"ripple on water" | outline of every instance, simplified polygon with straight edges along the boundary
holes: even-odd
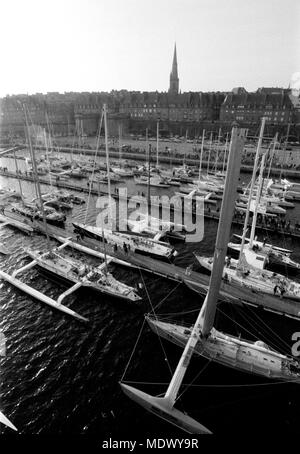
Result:
[[[122,433],[122,429],[132,433],[149,434],[168,433],[168,426],[147,415],[121,393],[118,383],[128,362],[143,323],[143,312],[151,311],[178,284],[142,273],[146,288],[142,292],[144,299],[139,308],[118,302],[105,296],[82,290],[66,299],[65,304],[89,319],[89,324],[82,324],[28,297],[5,282],[0,282],[0,328],[7,337],[7,357],[0,358],[1,388],[1,407],[22,433],[91,434],[101,436],[101,434]],[[126,373],[125,379],[145,381],[167,382],[171,376],[159,339],[145,325],[142,334]],[[41,236],[28,236],[8,228],[0,229],[0,239],[12,252],[11,256],[0,256],[0,267],[10,272],[30,261],[22,249],[28,247],[45,250],[45,239]],[[175,264],[185,267],[193,260],[195,270],[198,266],[193,255],[194,251],[207,255],[213,255],[217,225],[213,222],[205,222],[205,238],[200,244],[190,243],[176,246],[180,252]],[[203,300],[180,284],[158,311],[171,313],[198,308]],[[223,389],[218,396],[219,402],[224,404],[230,422],[236,429],[253,425],[253,419],[249,411],[250,405],[245,400],[243,409],[228,402],[227,394]],[[55,299],[65,287],[42,276],[36,268],[24,273],[21,279]],[[274,411],[271,403],[262,395],[260,405],[264,405],[269,423],[284,423],[286,412]],[[117,278],[132,285],[142,281],[141,274],[116,267],[114,271]],[[161,341],[173,371],[181,351],[167,342]],[[83,223],[85,219],[85,207],[75,206],[66,225],[71,226],[72,219]],[[294,250],[294,258],[300,260],[300,244],[296,240],[275,238]],[[96,197],[92,197],[86,221],[95,225],[97,216]],[[205,395],[194,387],[191,396],[204,407],[206,396],[213,398],[213,393],[206,391]],[[191,379],[195,378],[205,363],[199,358],[192,361]],[[214,416],[213,421],[219,431],[227,424],[224,418]],[[293,219],[300,219],[300,203],[295,209],[289,211]],[[204,378],[208,384],[217,377],[211,375],[208,368]],[[282,326],[288,334],[292,325],[288,319]],[[224,369],[218,368],[217,373],[221,383],[225,374]],[[294,414],[299,414],[299,405],[294,395],[295,407]],[[154,387],[151,391],[158,394],[166,389]],[[28,184],[25,188],[33,196],[32,185]],[[17,189],[17,182],[11,178],[10,184]],[[243,382],[243,378],[239,375],[236,381]],[[236,314],[234,306],[229,313]],[[188,320],[193,323],[194,314]],[[234,228],[238,234],[241,228]],[[147,292],[151,299],[151,305],[148,299]],[[140,385],[141,389],[150,390]]]

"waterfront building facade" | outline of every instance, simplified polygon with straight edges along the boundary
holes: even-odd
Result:
[[[266,87],[260,88],[255,92],[249,93],[242,87],[236,87],[230,92],[180,92],[176,44],[175,43],[168,92],[144,92],[121,90],[108,92],[85,92],[81,93],[67,92],[63,94],[55,92],[44,94],[7,96],[0,100],[0,136],[13,136],[24,135],[24,117],[22,111],[22,103],[27,104],[30,122],[34,125],[40,125],[48,129],[55,135],[71,135],[75,133],[79,136],[96,135],[99,125],[103,103],[108,105],[108,118],[110,135],[116,137],[121,129],[123,135],[130,134],[144,134],[147,127],[150,136],[155,135],[158,121],[161,137],[176,135],[194,138],[201,136],[204,129],[217,135],[220,127],[224,133],[230,131],[233,121],[248,129],[255,135],[262,116],[267,116],[267,131],[272,136],[277,130],[281,136],[285,134],[289,123],[291,136],[300,141],[300,106],[299,95],[289,89]]]

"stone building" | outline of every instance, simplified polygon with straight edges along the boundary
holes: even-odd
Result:
[[[294,122],[294,107],[289,96],[288,90],[283,89],[261,88],[253,93],[249,93],[245,92],[237,94],[232,92],[227,95],[220,109],[220,122],[225,125],[236,121],[242,126],[256,129],[260,123],[262,116],[266,117],[268,127],[274,129],[280,130],[288,124]]]
[[[162,92],[144,92],[121,90],[113,90],[109,93],[105,92],[68,92],[62,93],[52,92],[45,94],[8,96],[0,100],[0,135],[24,135],[24,116],[22,110],[22,103],[26,103],[31,124],[44,126],[55,135],[69,135],[75,133],[80,136],[95,135],[99,127],[103,104],[107,103],[109,134],[116,137],[121,130],[123,135],[131,133],[144,134],[147,127],[150,135],[155,135],[158,121],[161,136],[176,135],[194,137],[202,136],[202,130],[217,132],[221,127],[223,132],[229,131],[234,121],[256,133],[262,116],[266,116],[269,133],[286,131],[287,125],[291,123],[291,134],[300,139],[300,107],[299,95],[292,95],[291,90],[275,87],[259,88],[256,92],[248,93],[244,87],[236,87],[230,92],[180,92],[177,57],[177,49],[175,44],[168,91]]]

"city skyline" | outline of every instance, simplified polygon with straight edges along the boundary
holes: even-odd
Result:
[[[101,0],[69,0],[46,2],[13,0],[1,5],[2,16],[14,19],[5,21],[0,30],[3,68],[1,72],[0,96],[25,93],[70,92],[96,92],[117,90],[140,91],[168,91],[175,41],[177,48],[179,91],[230,91],[233,87],[242,86],[251,92],[262,86],[287,87],[290,83],[300,89],[300,34],[298,25],[300,21],[300,3],[296,0],[287,0],[283,9],[281,0],[254,0],[248,4],[234,0],[165,0],[148,2],[133,0],[126,2],[115,0],[108,2]]]

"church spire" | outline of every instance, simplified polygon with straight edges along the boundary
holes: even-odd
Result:
[[[172,94],[178,94],[179,90],[179,83],[178,72],[177,59],[177,55],[176,42],[175,42],[173,59],[172,70],[170,74],[170,80],[169,93]]]

